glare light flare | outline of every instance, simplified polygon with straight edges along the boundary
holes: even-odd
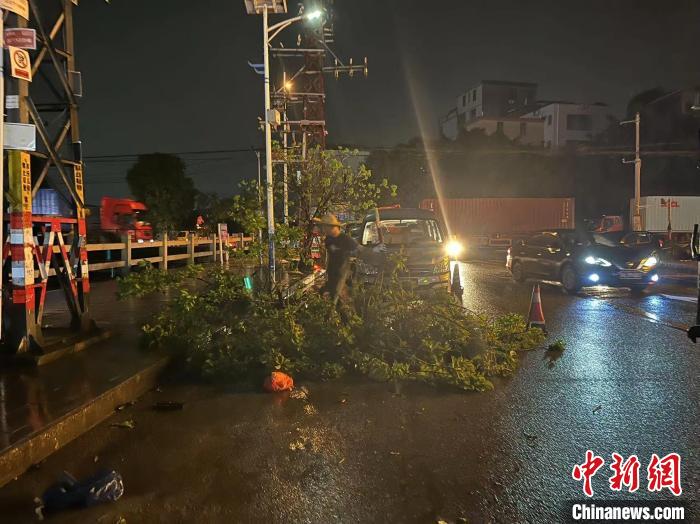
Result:
[[[447,244],[445,249],[446,253],[450,258],[455,259],[462,255],[464,251],[464,247],[463,244],[456,240],[450,240]]]
[[[432,179],[441,214],[449,237],[453,236],[450,223],[445,213],[443,204],[444,200],[443,191],[440,181],[439,168],[434,154],[426,144],[426,140],[429,140],[429,135],[427,131],[432,125],[432,119],[423,108],[417,90],[416,83],[412,77],[409,64],[407,62],[405,53],[402,53],[402,60],[411,97],[415,114],[424,148],[429,172]]]
[[[654,256],[652,256],[647,258],[642,261],[642,266],[645,268],[649,269],[655,267],[658,263],[658,259]]]
[[[585,258],[585,262],[590,265],[598,265],[604,267],[610,267],[612,264],[608,261],[602,258],[600,258],[592,256],[589,256]]]
[[[600,278],[598,274],[594,273],[589,276],[589,280],[595,283],[599,282]]]
[[[320,18],[322,16],[323,12],[320,10],[315,10],[310,13],[307,14],[306,17],[309,20],[316,20]]]

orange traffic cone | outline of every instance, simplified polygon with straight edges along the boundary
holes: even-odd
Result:
[[[542,308],[539,284],[535,284],[533,288],[530,307],[528,315],[528,328],[536,327],[546,331],[544,314]]]

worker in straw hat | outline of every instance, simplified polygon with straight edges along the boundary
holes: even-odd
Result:
[[[360,257],[371,263],[375,264],[379,262],[386,250],[386,246],[382,244],[369,248],[360,245],[350,236],[341,230],[343,225],[334,214],[327,214],[322,217],[313,219],[321,228],[321,232],[325,237],[326,259],[326,272],[327,280],[321,291],[322,295],[328,294],[336,305],[338,300],[345,298],[347,282],[350,275],[350,258],[355,257]]]

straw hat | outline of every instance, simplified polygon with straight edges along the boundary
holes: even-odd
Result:
[[[320,218],[314,218],[313,221],[318,224],[323,225],[342,227],[343,225],[334,214],[327,214]]]

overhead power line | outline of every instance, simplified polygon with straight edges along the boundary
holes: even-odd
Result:
[[[227,149],[219,150],[205,150],[191,151],[169,152],[164,152],[161,154],[168,154],[180,156],[202,155],[213,154],[249,153],[262,150],[258,148],[251,147],[245,148]],[[127,158],[136,158],[142,155],[154,154],[152,153],[131,153],[127,154],[99,155],[83,157],[86,160],[114,159]]]

